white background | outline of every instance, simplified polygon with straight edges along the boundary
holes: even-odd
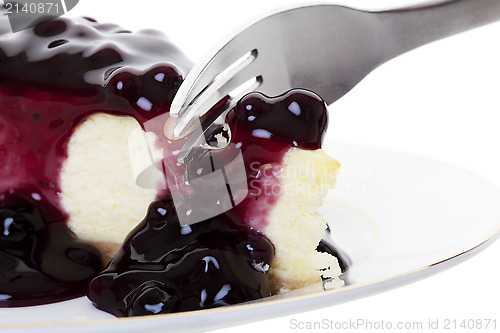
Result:
[[[331,122],[329,134],[339,140],[391,148],[420,154],[446,161],[479,174],[500,186],[500,23],[492,25],[426,46],[393,60],[375,71],[350,93],[330,107]],[[320,321],[324,319],[339,321],[366,319],[373,321],[422,321],[426,325],[429,319],[475,319],[488,318],[497,320],[497,330],[500,330],[500,240],[475,257],[460,265],[426,279],[398,289],[336,306],[266,321],[255,318],[255,323],[216,332],[247,332],[279,330],[279,332],[295,332],[290,327],[290,320],[307,321]],[[243,22],[268,9],[297,2],[284,0],[220,1],[196,0],[172,1],[105,1],[82,0],[71,15],[89,15],[99,20],[117,23],[128,29],[158,28],[164,32],[195,62],[220,38]],[[362,8],[389,8],[419,2],[403,0],[343,0],[336,3]]]

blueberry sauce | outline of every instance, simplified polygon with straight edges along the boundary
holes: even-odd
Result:
[[[102,269],[101,257],[97,249],[90,245],[77,240],[73,233],[65,225],[52,220],[55,216],[59,215],[58,208],[47,205],[38,207],[37,198],[31,196],[32,191],[26,193],[17,192],[4,197],[0,202],[0,269],[0,305],[16,306],[37,305],[55,301],[60,301],[85,295],[91,278]]]
[[[334,244],[334,243],[331,239],[330,235],[332,231],[328,225],[325,233],[325,237],[321,240],[316,249],[316,251],[320,252],[327,253],[337,258],[340,267],[342,272],[346,272],[348,268],[352,263],[352,262],[348,255],[344,251]]]
[[[240,147],[244,159],[249,187],[249,193],[246,199],[235,208],[244,222],[258,230],[262,230],[266,223],[267,214],[280,194],[275,190],[278,180],[284,155],[290,147],[312,150],[321,148],[323,134],[326,130],[328,121],[326,105],[322,99],[314,93],[303,89],[293,89],[280,96],[271,98],[257,92],[248,94],[239,101],[234,109],[229,112],[227,119],[231,129],[233,142]]]
[[[273,244],[259,233],[251,230],[241,223],[233,210],[208,220],[189,226],[180,226],[173,202],[168,196],[152,204],[144,221],[129,234],[121,250],[104,271],[91,282],[88,297],[97,307],[118,317],[177,312],[218,307],[270,296],[270,289],[267,272],[274,254]]]

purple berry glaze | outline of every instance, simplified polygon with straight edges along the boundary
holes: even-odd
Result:
[[[279,174],[285,153],[292,147],[303,149],[313,150],[321,148],[322,139],[328,122],[326,105],[322,99],[314,93],[303,89],[293,89],[280,96],[271,98],[259,93],[251,93],[242,98],[237,104],[235,108],[229,112],[227,119],[232,133],[232,142],[241,147],[241,151],[244,159],[249,187],[249,193],[247,198],[235,208],[243,221],[258,230],[262,230],[265,226],[268,212],[279,196],[276,190],[279,186]]]
[[[270,290],[267,271],[274,255],[274,247],[266,237],[242,224],[233,210],[208,220],[189,226],[180,226],[173,201],[168,197],[152,204],[144,221],[129,234],[121,250],[104,271],[91,282],[88,297],[98,308],[120,317],[186,311],[218,307],[270,296]]]

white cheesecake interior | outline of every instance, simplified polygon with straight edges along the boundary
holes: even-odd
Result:
[[[324,278],[332,278],[335,285],[342,286],[342,281],[338,278],[341,273],[340,267],[336,258],[329,254],[317,252],[316,249],[320,241],[324,237],[326,226],[326,221],[317,211],[322,204],[324,197],[335,184],[338,169],[341,165],[321,149],[311,151],[294,148],[290,148],[283,159],[283,171],[280,176],[282,192],[267,218],[267,226],[262,230],[275,246],[275,256],[271,265],[270,272],[271,285],[273,294],[276,294],[303,287],[320,281]]]
[[[106,262],[117,253],[125,237],[138,223],[144,219],[148,206],[156,197],[156,190],[142,188],[136,185],[129,157],[128,139],[131,132],[140,126],[133,117],[122,117],[103,114],[95,114],[88,118],[76,128],[68,144],[68,157],[65,162],[61,174],[61,198],[62,206],[69,215],[68,225],[78,238],[96,245],[100,250]]]

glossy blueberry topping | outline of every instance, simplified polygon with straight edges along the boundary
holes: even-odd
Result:
[[[248,94],[239,101],[234,109],[229,112],[227,118],[232,134],[232,140],[241,150],[245,164],[249,193],[246,199],[235,208],[243,221],[258,230],[262,230],[265,226],[267,214],[279,196],[279,181],[279,173],[282,167],[282,161],[285,154],[291,147],[312,150],[321,148],[322,139],[328,123],[327,110],[325,103],[317,94],[303,89],[294,89],[276,97],[269,97],[257,92]]]
[[[325,237],[320,241],[316,250],[319,252],[327,253],[337,258],[340,267],[342,272],[345,272],[352,263],[350,258],[344,251],[334,244],[334,243],[331,239],[330,235],[332,231],[328,225],[325,233]]]
[[[59,301],[84,295],[90,279],[102,269],[101,257],[97,249],[90,245],[77,240],[73,233],[62,222],[53,220],[58,214],[57,208],[46,205],[42,206],[37,203],[38,197],[18,191],[14,194],[4,197],[0,204],[0,307],[33,305],[44,304],[48,302]]]
[[[56,20],[49,21],[39,24],[34,27],[33,31],[36,36],[43,37],[52,37],[57,35],[60,34],[66,30],[67,26],[65,21],[63,20],[58,19]]]
[[[310,91],[302,89],[293,89],[281,95],[272,98],[257,92],[248,94],[242,98],[228,115],[228,119],[233,135],[233,142],[243,142],[242,150],[255,149],[266,150],[266,152],[256,154],[261,160],[270,162],[281,161],[281,156],[272,154],[287,149],[291,146],[312,150],[321,148],[322,139],[328,123],[326,104],[318,95]]]
[[[91,282],[88,297],[96,307],[120,317],[186,311],[218,307],[270,296],[270,290],[267,271],[274,255],[274,247],[267,238],[242,224],[233,210],[224,214],[190,226],[180,226],[172,199],[168,197],[152,204],[144,221],[129,234],[121,250],[104,271]]]

